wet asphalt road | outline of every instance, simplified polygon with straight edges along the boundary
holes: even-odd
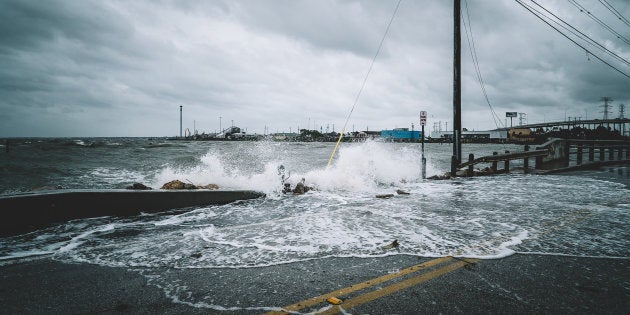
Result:
[[[45,258],[0,267],[0,314],[120,314],[263,314],[319,296],[328,297],[327,293],[339,290],[355,292],[334,294],[344,302],[338,306],[325,302],[302,308],[298,312],[337,311],[359,314],[475,313],[480,314],[532,313],[577,314],[627,314],[630,310],[630,259],[593,258],[517,254],[506,258],[493,260],[453,259],[440,259],[400,255],[380,258],[328,258],[260,268],[232,269],[116,268],[85,264],[67,264]],[[166,284],[176,282],[181,290],[177,292]],[[160,281],[151,280],[154,274],[163,275]]]

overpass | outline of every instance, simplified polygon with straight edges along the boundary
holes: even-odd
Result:
[[[494,129],[496,130],[507,131],[516,128],[528,128],[534,130],[541,128],[545,129],[557,127],[563,129],[569,129],[578,126],[587,129],[594,129],[601,126],[615,130],[619,130],[622,135],[629,135],[630,129],[630,118],[617,118],[615,119],[603,119],[581,120],[570,120],[532,124],[528,124],[509,127]]]

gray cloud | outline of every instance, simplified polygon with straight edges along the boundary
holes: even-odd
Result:
[[[200,131],[216,131],[221,117],[224,127],[233,121],[250,132],[287,131],[316,125],[340,130],[356,96],[397,1],[134,1],[58,1],[4,1],[0,3],[0,136],[152,136],[175,135],[179,129],[179,104],[184,106],[185,127],[192,129],[193,120]],[[501,117],[505,111],[527,112],[530,122],[561,119],[566,115],[600,116],[600,96],[611,96],[618,103],[630,104],[630,80],[587,54],[512,1],[469,1],[468,6],[480,68],[491,104]],[[349,123],[348,129],[407,127],[416,122],[419,110],[429,110],[429,126],[438,121],[450,123],[452,108],[452,3],[439,1],[403,1]],[[486,129],[495,127],[472,66],[465,34],[462,43],[464,128]],[[549,1],[543,5],[625,58],[630,59],[630,48],[565,1]],[[630,38],[630,28],[614,20],[599,3],[588,3],[594,14],[605,17],[613,27]],[[609,1],[628,17],[630,8],[624,1]],[[605,56],[607,61],[629,74],[630,67]]]

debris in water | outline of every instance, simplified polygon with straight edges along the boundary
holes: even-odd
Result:
[[[343,300],[340,299],[336,297],[330,297],[327,299],[327,303],[328,302],[334,305],[339,305],[343,303]]]
[[[389,249],[396,248],[400,245],[399,244],[397,240],[394,240],[394,241],[387,245],[382,248],[385,249]]]
[[[407,192],[399,189],[395,191],[400,195],[407,195],[411,194]]]
[[[376,198],[386,199],[390,198],[394,196],[393,194],[380,194],[375,196],[377,197]]]

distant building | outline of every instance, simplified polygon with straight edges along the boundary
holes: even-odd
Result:
[[[485,140],[489,141],[505,141],[508,139],[508,135],[507,131],[503,130],[477,131],[474,131],[462,130],[462,140],[464,141],[468,140],[475,141],[481,141]],[[431,133],[431,138],[436,139],[443,139],[451,141],[453,138],[453,131],[436,131]]]
[[[385,140],[401,142],[406,141],[415,141],[420,139],[421,135],[421,131],[411,131],[407,128],[396,128],[392,130],[382,130],[380,133],[381,138]]]

